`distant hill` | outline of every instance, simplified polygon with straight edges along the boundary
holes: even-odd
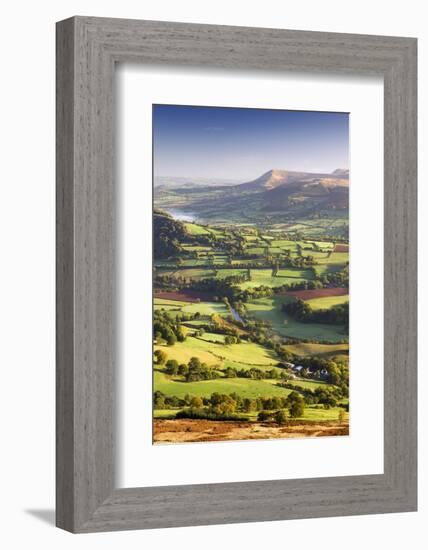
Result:
[[[158,176],[154,176],[154,187],[177,188],[184,187],[188,188],[202,186],[226,186],[239,184],[239,180],[230,179],[191,177]]]
[[[155,187],[155,204],[163,208],[178,209],[184,212],[192,212],[195,216],[205,220],[218,219],[221,213],[224,219],[238,219],[239,215],[247,219],[258,219],[274,212],[284,214],[291,218],[307,218],[333,215],[346,218],[349,205],[349,171],[345,169],[337,169],[330,173],[316,173],[280,170],[271,170],[248,182],[231,185],[220,185],[178,186],[173,188]]]
[[[258,178],[249,182],[238,185],[240,190],[258,190],[262,189],[269,190],[280,187],[291,186],[297,187],[308,186],[313,186],[317,184],[322,184],[326,187],[343,186],[348,186],[348,171],[338,169],[333,172],[328,174],[322,173],[316,173],[276,170],[271,170],[262,175]]]
[[[349,170],[347,169],[337,169],[332,172],[332,175],[335,175],[340,177],[349,178]]]

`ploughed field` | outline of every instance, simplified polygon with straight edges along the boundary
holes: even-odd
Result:
[[[348,242],[327,237],[329,224],[324,220],[316,221],[324,231],[316,231],[317,224],[296,222],[273,225],[203,225],[192,222],[182,223],[163,213],[154,213],[162,218],[154,252],[154,331],[153,340],[154,442],[159,443],[248,439],[311,437],[348,434],[348,361],[349,351],[347,322],[348,290]],[[162,232],[162,223],[166,224],[167,231]],[[332,228],[338,223],[331,220]]]

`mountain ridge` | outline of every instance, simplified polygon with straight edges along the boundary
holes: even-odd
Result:
[[[201,219],[226,218],[237,219],[242,216],[246,219],[270,216],[274,212],[292,218],[306,218],[333,215],[346,216],[349,205],[349,170],[338,168],[329,173],[317,172],[306,172],[272,169],[253,180],[233,185],[210,185],[190,187],[184,186],[167,189],[160,187],[155,188],[155,203],[157,207],[174,209],[192,213]]]
[[[302,172],[276,169],[272,169],[255,179],[250,181],[239,184],[233,187],[244,189],[258,188],[262,187],[268,190],[276,188],[283,185],[300,183],[303,184],[313,184],[318,180],[330,186],[339,185],[344,186],[348,180],[349,176],[349,171],[344,169],[335,169],[332,173],[314,172]]]

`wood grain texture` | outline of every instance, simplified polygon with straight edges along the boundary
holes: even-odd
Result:
[[[57,492],[57,525],[72,532],[84,532],[258,521],[327,516],[411,511],[416,509],[417,480],[416,417],[416,119],[416,39],[405,38],[127,20],[76,17],[57,24]],[[384,437],[385,463],[383,475],[123,489],[114,489],[115,429],[114,415],[115,319],[115,214],[113,104],[114,63],[127,61],[145,64],[181,65],[252,71],[335,72],[341,74],[383,75],[385,92],[385,326],[385,416]]]

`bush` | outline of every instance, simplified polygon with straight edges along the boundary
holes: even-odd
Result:
[[[187,408],[182,410],[177,413],[175,418],[180,419],[203,419],[207,420],[230,421],[238,421],[247,422],[248,418],[234,414],[218,414],[211,409],[201,408]]]

